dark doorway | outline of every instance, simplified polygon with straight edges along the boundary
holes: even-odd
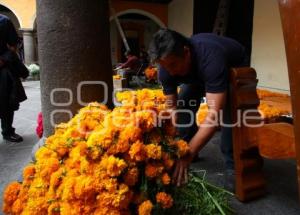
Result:
[[[230,8],[226,33],[225,37],[226,36],[234,39],[241,43],[246,49],[248,57],[248,65],[250,65],[252,46],[253,19],[254,7],[254,0],[243,0],[245,1],[237,0],[231,0],[230,4]],[[194,34],[199,33],[212,32],[214,26],[215,20],[219,5],[220,0],[194,0],[194,27],[193,25]]]
[[[131,51],[132,51],[133,55],[138,56],[139,56],[140,51],[139,38],[128,37],[127,40],[129,46]],[[121,57],[122,62],[125,62],[127,60],[125,56],[124,55],[125,51],[126,53],[126,49],[123,43],[122,44],[121,51],[122,55],[122,59]]]

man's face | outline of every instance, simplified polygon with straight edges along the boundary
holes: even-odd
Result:
[[[167,70],[170,75],[183,76],[187,74],[190,71],[191,67],[191,60],[190,49],[187,47],[185,47],[184,50],[184,55],[182,56],[176,56],[171,54],[164,57],[158,60],[158,63],[166,70]]]

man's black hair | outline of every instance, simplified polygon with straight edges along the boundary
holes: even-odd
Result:
[[[151,42],[149,46],[148,53],[150,58],[152,62],[160,59],[170,54],[181,57],[184,53],[184,46],[188,46],[189,48],[190,44],[189,39],[177,32],[169,29],[160,29],[159,31],[154,34]]]

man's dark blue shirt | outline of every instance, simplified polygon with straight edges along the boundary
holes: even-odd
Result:
[[[245,66],[246,53],[244,47],[236,41],[227,37],[223,37],[208,33],[203,33],[192,36],[189,40],[192,56],[192,68],[186,76],[171,76],[162,66],[159,71],[159,79],[163,87],[163,90],[166,95],[176,94],[177,88],[180,84],[197,84],[202,91],[198,93],[204,95],[205,92],[210,93],[217,93],[224,92],[228,89],[229,75],[229,67],[236,67]]]

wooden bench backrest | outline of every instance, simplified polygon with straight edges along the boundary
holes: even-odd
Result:
[[[236,196],[241,201],[247,201],[256,198],[265,194],[265,182],[262,170],[263,164],[263,160],[259,154],[255,130],[248,125],[256,124],[260,123],[260,116],[257,110],[259,103],[259,99],[256,90],[258,79],[257,81],[256,71],[252,68],[246,67],[244,68],[232,68],[230,78],[230,92],[233,124],[240,120],[239,125],[233,128],[233,142],[236,178]],[[251,116],[256,116],[256,119],[250,119],[244,116]],[[247,115],[244,114],[248,111]]]

